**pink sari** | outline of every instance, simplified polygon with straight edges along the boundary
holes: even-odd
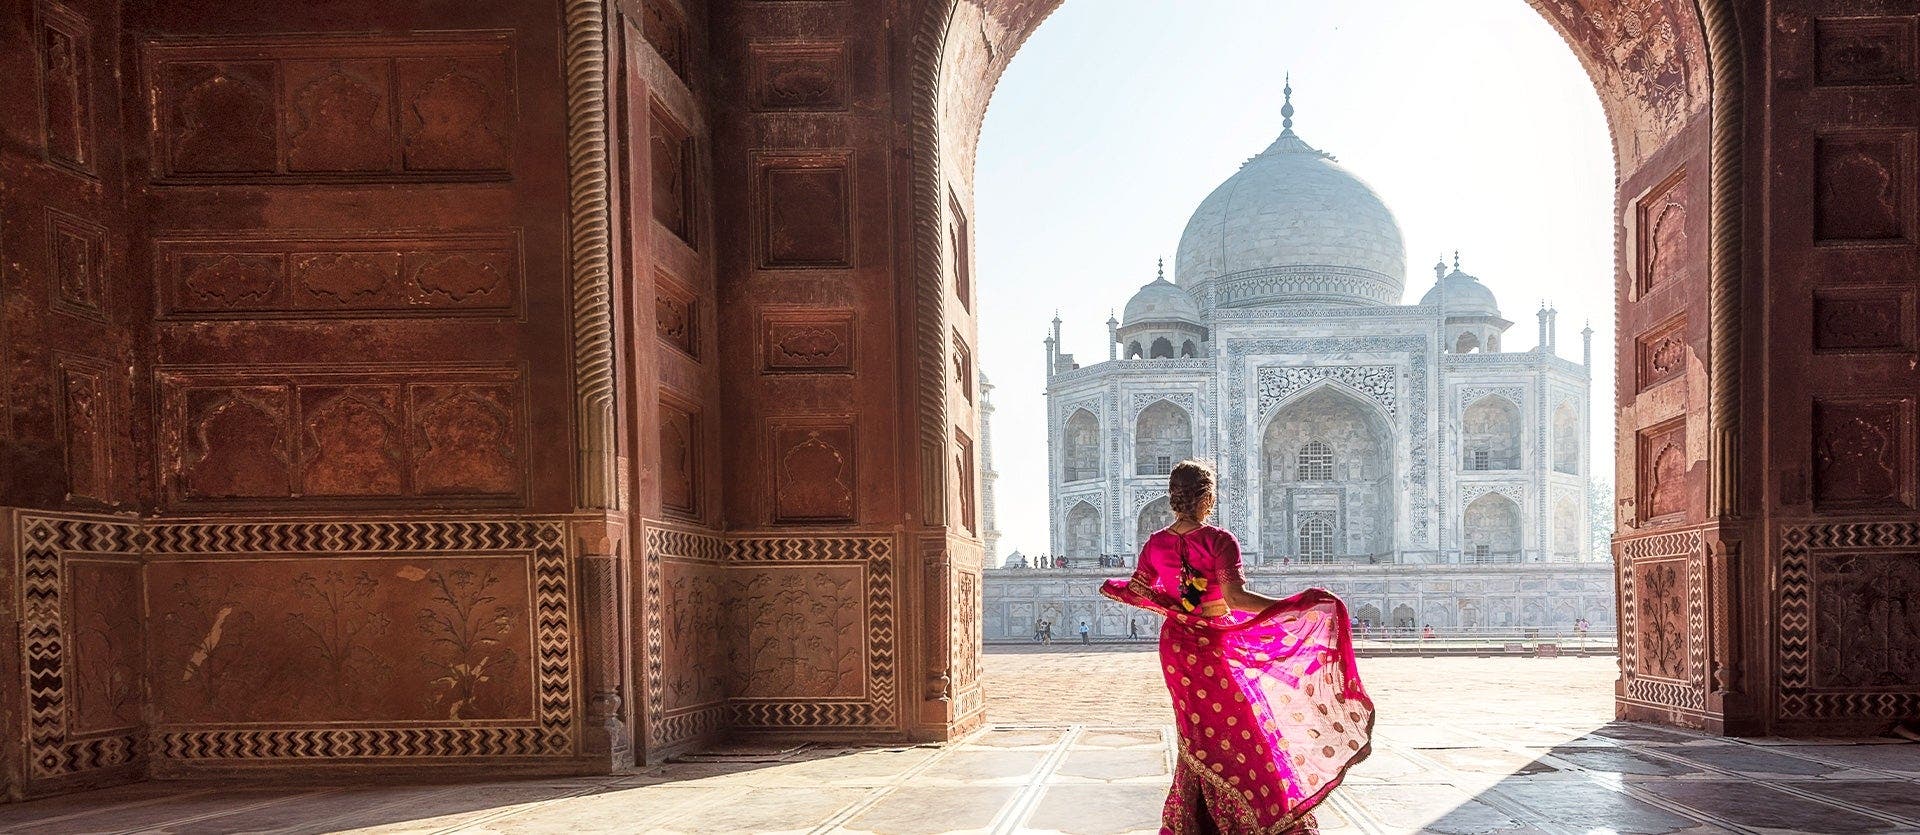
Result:
[[[1316,831],[1311,811],[1340,783],[1348,769],[1368,756],[1375,709],[1358,676],[1345,604],[1328,591],[1312,587],[1252,615],[1234,611],[1210,617],[1198,613],[1219,608],[1225,578],[1239,578],[1242,563],[1236,538],[1221,528],[1204,526],[1184,534],[1160,530],[1143,546],[1135,574],[1128,580],[1106,580],[1101,592],[1112,599],[1159,613],[1166,618],[1160,637],[1160,660],[1173,703],[1181,751],[1163,814],[1163,833],[1300,833]],[[1190,613],[1180,603],[1181,551],[1189,564],[1209,581],[1200,606]]]

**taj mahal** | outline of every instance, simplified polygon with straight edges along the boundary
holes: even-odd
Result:
[[[1577,361],[1560,356],[1556,310],[1538,309],[1536,347],[1519,352],[1502,349],[1512,326],[1492,291],[1454,259],[1434,264],[1431,285],[1408,305],[1406,256],[1400,227],[1381,194],[1294,132],[1290,86],[1281,135],[1221,184],[1191,213],[1168,280],[1163,268],[1109,320],[1106,360],[1084,364],[1063,350],[1058,316],[1045,340],[1051,553],[1042,559],[1016,557],[986,579],[985,626],[988,640],[1028,636],[1040,620],[1066,635],[1085,622],[1095,636],[1121,636],[1138,627],[1118,605],[1098,597],[1088,573],[1121,574],[1147,536],[1170,522],[1165,475],[1182,458],[1209,460],[1218,470],[1221,501],[1214,521],[1240,536],[1252,586],[1278,593],[1316,584],[1343,595],[1357,618],[1373,626],[1465,628],[1569,627],[1583,619],[1598,627],[1614,623],[1613,567],[1589,546],[1591,328],[1581,330]]]

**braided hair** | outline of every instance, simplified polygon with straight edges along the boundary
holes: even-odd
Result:
[[[1170,508],[1177,518],[1190,518],[1197,522],[1205,520],[1199,515],[1204,507],[1210,509],[1215,492],[1215,474],[1211,466],[1201,461],[1189,459],[1180,462],[1171,469],[1168,488]]]

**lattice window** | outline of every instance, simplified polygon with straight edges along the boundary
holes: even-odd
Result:
[[[1301,481],[1331,481],[1334,477],[1334,458],[1332,448],[1327,444],[1318,440],[1309,442],[1301,447],[1296,456],[1297,479]]]
[[[1170,475],[1173,465],[1173,460],[1171,456],[1162,455],[1156,457],[1154,465],[1154,470],[1152,474],[1161,475]]]
[[[1298,553],[1303,562],[1331,562],[1334,555],[1335,545],[1335,534],[1334,525],[1324,517],[1315,516],[1303,520],[1299,527]]]
[[[1490,451],[1483,449],[1470,451],[1467,469],[1473,471],[1485,471],[1491,469],[1491,458]]]

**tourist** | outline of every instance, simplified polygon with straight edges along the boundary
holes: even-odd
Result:
[[[1079,622],[1078,630],[1082,645],[1090,644],[1090,625],[1088,621],[1083,620]]]
[[[1041,625],[1041,644],[1051,644],[1051,621],[1042,620]]]
[[[1336,595],[1314,587],[1282,600],[1245,589],[1239,544],[1232,533],[1205,523],[1216,503],[1214,472],[1206,463],[1184,460],[1171,469],[1168,502],[1175,521],[1145,540],[1132,578],[1107,580],[1100,590],[1105,596],[1162,615],[1159,661],[1172,699],[1181,753],[1163,814],[1163,831],[1316,832],[1313,811],[1341,781],[1348,768],[1368,756],[1374,710],[1358,676],[1346,606]]]
[[[1136,620],[1130,617],[1129,622],[1129,640],[1138,639],[1138,625]]]
[[[1432,626],[1429,624],[1423,626],[1423,630],[1422,637],[1429,640],[1434,639],[1436,635],[1435,631]]]

